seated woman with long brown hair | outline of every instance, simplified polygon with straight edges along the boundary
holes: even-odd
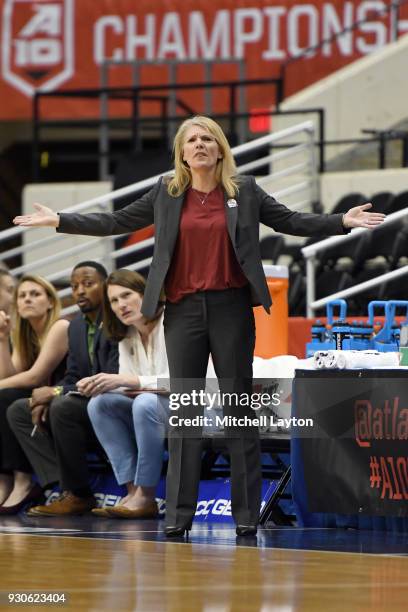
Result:
[[[155,493],[162,469],[164,446],[169,414],[169,398],[161,392],[168,387],[168,365],[164,339],[163,318],[163,295],[153,319],[146,319],[140,310],[146,284],[145,280],[138,272],[122,269],[111,273],[105,283],[103,324],[105,332],[109,338],[119,341],[119,374],[101,374],[83,379],[76,386],[83,394],[93,396],[88,405],[88,413],[97,436],[109,458],[118,483],[126,485],[128,493],[116,507],[92,510],[94,514],[101,516],[135,519],[153,518],[159,516]]]
[[[68,336],[67,331],[69,324],[68,320],[59,319],[61,306],[57,293],[53,285],[43,278],[35,275],[24,275],[17,284],[14,296],[14,305],[15,320],[13,324],[11,316],[0,310],[0,513],[10,513],[11,508],[16,511],[26,503],[39,497],[41,489],[32,482],[32,470],[30,465],[8,424],[6,414],[8,406],[17,399],[30,397],[33,388],[48,383],[54,377],[58,378],[65,367],[64,359],[68,346]]]

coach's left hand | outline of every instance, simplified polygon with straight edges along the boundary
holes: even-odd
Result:
[[[349,229],[356,228],[366,228],[371,229],[383,223],[386,215],[382,213],[372,212],[368,212],[366,211],[372,207],[372,203],[365,203],[365,204],[351,208],[343,216],[343,223],[344,227]]]

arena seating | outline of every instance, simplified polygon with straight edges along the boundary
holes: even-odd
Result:
[[[263,238],[260,243],[260,247],[261,255],[262,260],[267,260],[274,264],[276,264],[282,252],[284,245],[284,237],[278,234],[274,234]]]
[[[391,202],[386,212],[389,214],[399,211],[407,207],[408,205],[408,191],[403,191],[395,196]]]
[[[406,264],[408,257],[408,225],[399,221],[380,228],[374,233],[363,232],[357,240],[329,247],[319,253],[316,265],[316,295],[317,299],[373,278]],[[289,289],[288,296],[290,316],[305,316],[305,263],[301,251],[302,247],[321,239],[309,238],[302,244],[292,244],[279,234],[264,237],[260,244],[262,259],[269,263],[289,265]],[[374,194],[369,198],[360,193],[354,192],[345,195],[336,203],[330,213],[344,213],[351,207],[368,201],[372,202],[374,210],[388,214],[404,209],[408,206],[408,190],[397,194],[387,191],[382,191]],[[351,314],[365,314],[367,303],[373,299],[407,299],[408,292],[399,278],[378,287],[374,287],[350,298],[349,309]]]
[[[359,193],[349,193],[341,198],[335,205],[330,212],[332,214],[343,213],[350,209],[351,207],[362,204],[368,200],[363,194]]]

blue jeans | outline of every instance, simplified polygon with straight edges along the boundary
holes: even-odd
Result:
[[[97,437],[108,456],[119,485],[131,482],[142,487],[155,487],[159,481],[162,467],[164,444],[170,411],[168,398],[152,393],[142,393],[134,398],[129,398],[121,394],[113,393],[105,393],[91,399],[88,405],[88,413]]]

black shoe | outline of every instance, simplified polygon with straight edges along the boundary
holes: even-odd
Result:
[[[236,535],[239,536],[255,536],[257,533],[257,526],[255,525],[237,525],[236,528]]]
[[[186,532],[186,537],[188,540],[189,531],[191,530],[192,522],[190,521],[189,523],[183,526],[166,526],[164,529],[165,536],[169,538],[176,537],[183,537]]]
[[[44,494],[42,488],[38,484],[34,484],[28,494],[18,503],[11,506],[0,506],[0,515],[16,515],[27,506],[27,505],[44,501]]]

